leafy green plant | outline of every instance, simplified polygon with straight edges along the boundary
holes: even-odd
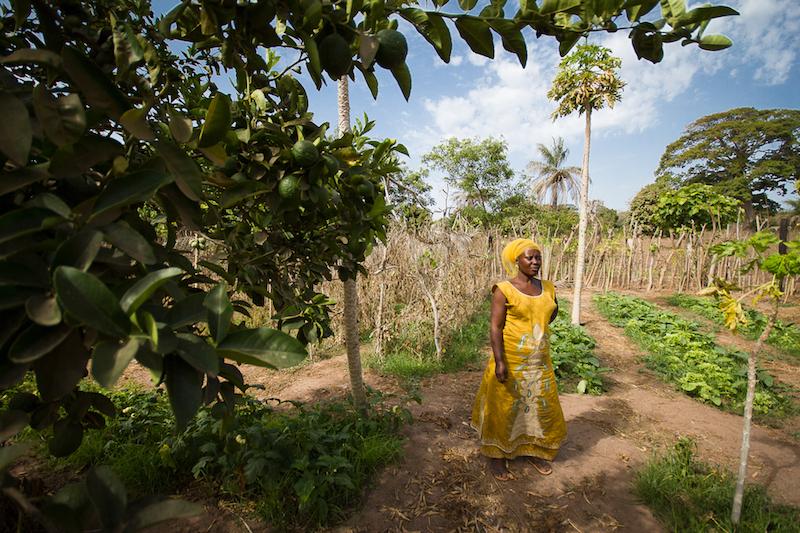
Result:
[[[747,388],[747,355],[740,352],[719,347],[712,336],[699,332],[699,324],[663,310],[641,299],[612,293],[595,295],[595,304],[612,325],[624,328],[627,334],[648,352],[644,357],[645,364],[668,382],[676,384],[687,394],[722,408],[739,411],[743,404]],[[793,410],[789,399],[780,394],[780,388],[766,371],[759,370],[755,409],[759,414],[782,415]]]
[[[669,297],[668,302],[673,305],[687,309],[720,325],[725,325],[725,317],[721,313],[717,302],[712,298],[678,293]],[[778,348],[791,355],[800,357],[800,326],[793,323],[785,323],[781,321],[776,321],[766,341],[769,344]],[[768,317],[756,309],[743,308],[744,320],[738,325],[737,330],[743,337],[753,340],[757,339],[763,331],[767,323]]]
[[[729,472],[704,463],[695,458],[695,442],[683,437],[673,447],[661,456],[654,456],[636,475],[635,488],[637,495],[652,509],[668,530],[690,533],[704,533],[709,531],[772,532],[787,533],[797,531],[797,525],[800,520],[800,509],[774,504],[763,487],[756,485],[749,486],[744,496],[742,520],[737,528],[731,523],[729,509],[735,486],[735,477]]]
[[[344,516],[345,511],[359,500],[363,487],[377,468],[399,457],[402,445],[398,432],[401,426],[410,420],[410,413],[401,406],[387,404],[380,394],[371,392],[369,416],[363,418],[349,402],[339,401],[309,406],[293,402],[290,410],[280,403],[274,406],[247,397],[238,408],[236,418],[217,417],[213,411],[203,409],[182,435],[165,441],[160,454],[175,470],[188,469],[196,478],[210,482],[228,497],[255,501],[259,513],[273,526],[315,527],[336,522]]]
[[[602,375],[611,369],[602,366],[594,351],[596,343],[583,327],[571,324],[568,310],[564,304],[560,304],[559,312],[556,319],[550,326],[550,350],[554,369],[560,390],[570,390],[565,386],[569,384],[571,388],[579,393],[600,394],[605,390]]]

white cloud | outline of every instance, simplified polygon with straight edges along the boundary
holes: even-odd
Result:
[[[800,4],[795,0],[737,0],[730,4],[740,12],[742,16],[725,18],[711,22],[708,33],[725,33],[735,41],[733,47],[722,53],[727,63],[739,63],[743,60],[752,64],[755,69],[753,74],[754,80],[770,85],[778,85],[786,82],[797,59],[797,51],[800,46]]]
[[[463,63],[464,57],[459,55],[454,55],[456,56],[451,56],[450,65],[455,66],[459,66]]]
[[[476,66],[481,67],[485,65],[489,62],[489,59],[483,56],[476,54],[472,51],[468,51],[467,55],[467,59],[472,65]]]

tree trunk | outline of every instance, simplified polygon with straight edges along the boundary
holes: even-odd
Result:
[[[744,411],[744,417],[739,469],[733,502],[731,520],[734,525],[739,524],[743,497],[750,443],[750,433],[757,375],[756,374],[756,362],[759,352],[769,336],[776,320],[779,309],[779,299],[775,298],[773,310],[763,331],[759,337],[755,346],[748,356],[748,383]]]
[[[367,404],[361,362],[358,323],[358,301],[356,277],[357,273],[353,273],[351,277],[344,281],[344,315],[345,341],[351,387],[351,391],[356,409],[363,414],[367,412]],[[338,127],[340,136],[350,132],[350,107],[347,77],[343,76],[338,80]]]
[[[579,211],[579,222],[578,241],[574,273],[574,288],[572,305],[571,322],[576,325],[580,324],[581,299],[585,254],[588,213],[589,171],[590,138],[591,126],[591,108],[587,106],[585,116],[585,139],[583,155],[583,161],[581,181],[581,193]]]

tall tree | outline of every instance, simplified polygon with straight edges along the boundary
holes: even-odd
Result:
[[[755,211],[776,211],[780,204],[769,198],[770,193],[784,195],[792,189],[793,182],[800,178],[800,110],[788,109],[769,109],[737,108],[731,110],[702,117],[689,125],[679,139],[669,145],[662,156],[656,175],[670,173],[685,183],[705,183],[713,186],[723,194],[734,197],[742,201],[749,216]]]
[[[346,272],[343,280],[344,298],[344,317],[345,341],[351,390],[354,405],[360,413],[365,414],[367,409],[367,404],[363,378],[363,374],[360,353],[360,346],[358,320],[357,270]],[[350,107],[348,81],[346,75],[338,79],[337,94],[338,126],[339,135],[343,136],[351,132],[350,117]]]
[[[568,197],[578,201],[579,184],[578,179],[581,173],[581,168],[572,166],[568,167],[563,166],[569,154],[569,149],[565,147],[563,138],[553,138],[552,148],[540,143],[536,146],[542,160],[529,162],[526,169],[534,175],[532,186],[532,193],[538,199],[539,203],[543,203],[549,192],[552,207],[557,207],[560,198]]]
[[[507,147],[505,141],[489,137],[484,140],[451,138],[436,146],[422,157],[422,163],[431,169],[445,172],[444,180],[456,189],[459,201],[465,206],[479,208],[485,212],[490,211],[493,203],[501,197],[513,175],[506,153]]]
[[[596,45],[584,44],[579,46],[562,61],[547,97],[559,103],[553,115],[553,120],[576,112],[585,116],[584,146],[581,179],[581,192],[579,210],[579,235],[574,276],[574,292],[572,310],[572,324],[580,324],[580,300],[582,289],[588,215],[589,173],[589,162],[591,135],[591,112],[607,106],[611,108],[620,100],[622,91],[625,84],[619,77],[618,71],[621,65],[621,60],[613,56],[609,49]]]

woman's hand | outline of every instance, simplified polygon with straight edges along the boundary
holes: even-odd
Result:
[[[505,383],[507,379],[508,375],[508,371],[506,365],[504,361],[500,361],[495,363],[495,374],[497,378],[500,383]]]

